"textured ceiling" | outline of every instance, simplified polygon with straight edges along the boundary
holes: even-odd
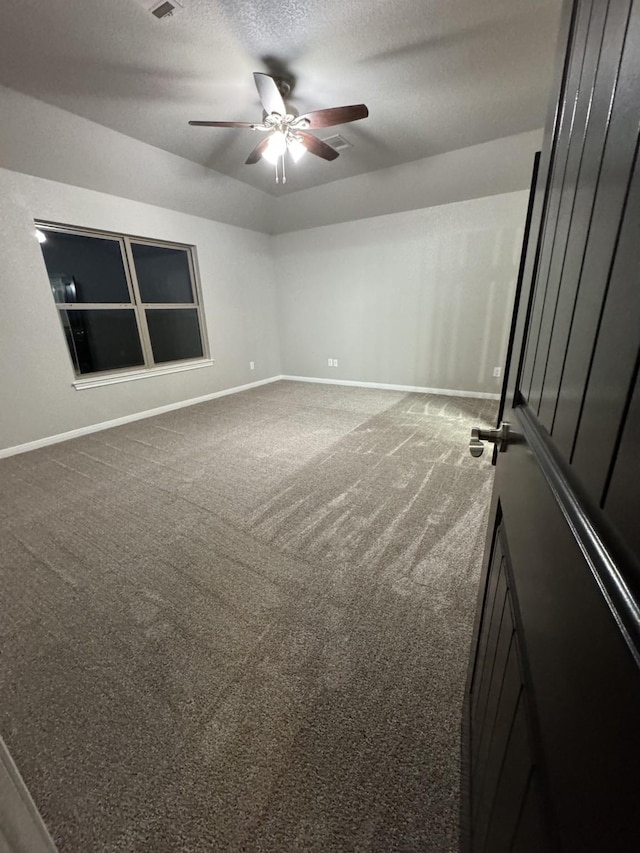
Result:
[[[134,0],[3,0],[0,33],[0,83],[278,195],[532,129],[543,125],[553,64],[561,0],[309,0],[184,0],[184,10],[170,19],[158,20]],[[188,127],[188,119],[260,120],[261,110],[251,72],[272,69],[274,63],[285,68],[296,80],[290,103],[298,112],[360,102],[369,105],[369,119],[317,132],[322,139],[338,132],[354,145],[331,164],[309,155],[289,169],[287,186],[276,186],[272,167],[263,161],[251,167],[242,164],[259,137],[254,131]]]

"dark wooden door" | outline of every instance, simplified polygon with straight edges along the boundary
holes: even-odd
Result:
[[[561,57],[530,214],[531,227],[524,247],[520,294],[513,325],[513,352],[508,371],[502,413],[512,430],[505,452],[495,453],[496,476],[465,706],[463,768],[466,785],[463,846],[474,853],[565,851],[627,853],[640,850],[640,451],[640,164],[638,157],[640,118],[640,0],[577,0],[565,4],[561,35]]]

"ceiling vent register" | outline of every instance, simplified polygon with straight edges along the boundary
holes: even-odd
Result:
[[[323,140],[325,143],[329,145],[336,150],[340,151],[345,149],[352,148],[353,144],[340,135],[336,134],[332,136]]]
[[[171,18],[174,14],[182,11],[184,6],[183,0],[138,0],[138,2],[145,10],[150,12],[155,17],[159,19]]]

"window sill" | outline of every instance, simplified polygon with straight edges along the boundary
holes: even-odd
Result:
[[[100,376],[75,380],[72,384],[76,390],[82,390],[136,380],[149,378],[211,366],[215,363],[213,359],[201,359],[195,361],[167,366]]]

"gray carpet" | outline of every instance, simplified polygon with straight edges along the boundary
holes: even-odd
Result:
[[[61,853],[247,851],[456,851],[458,826],[460,711],[492,475],[487,456],[475,461],[466,450],[470,425],[494,419],[496,403],[376,390],[281,382],[0,461],[0,728]]]

